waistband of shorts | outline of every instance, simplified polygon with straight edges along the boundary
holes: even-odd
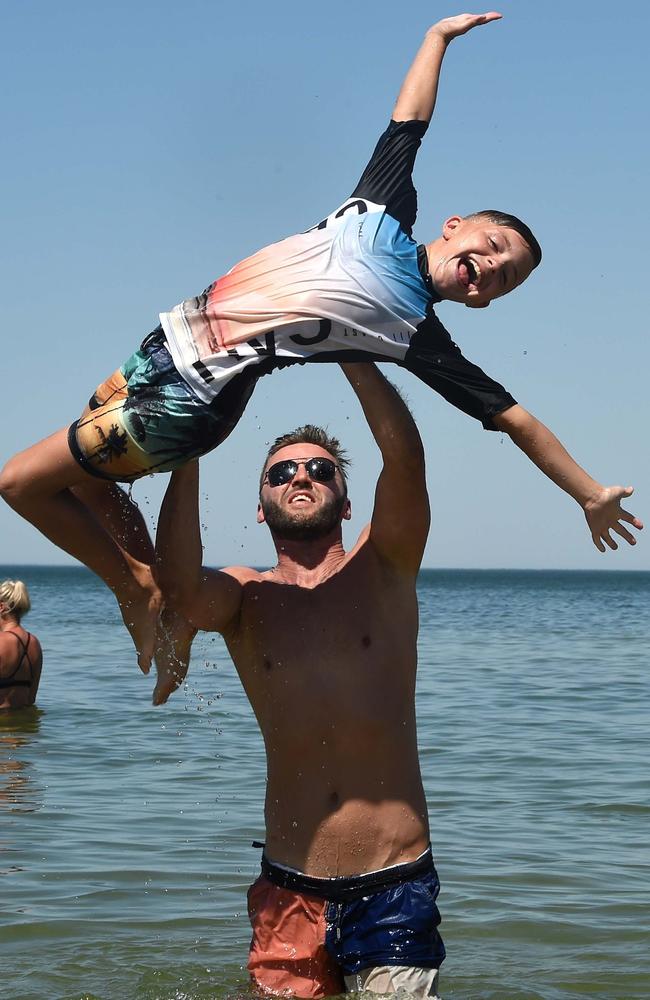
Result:
[[[145,337],[140,346],[139,352],[149,358],[156,372],[173,377],[174,384],[183,388],[189,396],[205,409],[212,409],[219,415],[218,405],[215,398],[208,404],[198,395],[193,386],[178,369],[170,352],[167,337],[161,324]]]
[[[384,891],[404,882],[410,881],[428,874],[436,874],[430,845],[418,858],[413,861],[392,866],[368,873],[346,877],[325,878],[306,875],[297,870],[274,863],[263,854],[261,861],[262,875],[277,886],[301,893],[312,895],[331,902],[346,902]]]
[[[140,346],[140,351],[144,351],[148,353],[153,350],[162,347],[168,351],[168,348],[165,334],[161,325],[160,324],[145,337]]]

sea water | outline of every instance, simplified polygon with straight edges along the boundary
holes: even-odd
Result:
[[[417,701],[422,768],[441,890],[442,931],[449,952],[440,978],[444,1000],[559,1000],[588,997],[645,1000],[650,996],[649,706],[650,573],[603,572],[423,571],[419,581],[421,620]],[[150,706],[152,679],[141,676],[111,594],[83,568],[0,567],[0,576],[26,580],[34,607],[24,624],[43,641],[44,665],[37,709],[0,714],[0,997],[6,1000],[227,1000],[250,996],[245,965],[250,932],[245,908],[246,888],[258,873],[259,853],[250,842],[263,838],[264,758],[261,738],[222,641],[208,634],[197,638],[187,684],[161,709]]]

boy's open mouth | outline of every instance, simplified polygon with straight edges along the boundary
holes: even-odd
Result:
[[[462,286],[468,290],[472,285],[476,289],[480,283],[481,271],[477,264],[470,257],[462,257],[459,261],[457,270],[458,274],[458,278]]]

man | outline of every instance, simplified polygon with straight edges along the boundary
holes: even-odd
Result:
[[[317,998],[359,988],[388,994],[403,986],[415,997],[434,996],[444,949],[438,933],[437,879],[429,848],[429,831],[418,759],[414,703],[418,622],[416,579],[428,534],[429,512],[422,443],[407,406],[373,364],[343,364],[383,458],[371,521],[348,553],[343,548],[341,523],[352,515],[345,480],[346,461],[338,442],[310,424],[276,441],[263,464],[257,521],[268,524],[277,552],[277,564],[266,572],[240,566],[217,571],[203,569],[198,507],[198,463],[175,470],[163,502],[157,536],[158,575],[166,602],[198,629],[222,632],[262,732],[267,753],[266,838],[262,875],[248,893],[253,932],[249,966],[255,985],[277,994]]]

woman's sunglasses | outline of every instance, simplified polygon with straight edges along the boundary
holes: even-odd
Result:
[[[329,482],[334,479],[338,466],[328,458],[319,457],[301,458],[280,461],[269,467],[263,479],[272,487],[284,485],[292,480],[296,475],[300,466],[303,465],[311,480],[322,483]]]

